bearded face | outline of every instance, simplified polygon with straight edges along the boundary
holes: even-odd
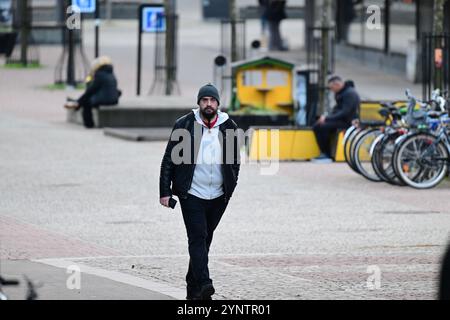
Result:
[[[215,98],[206,96],[201,98],[199,103],[200,111],[201,115],[206,119],[210,120],[214,118],[216,115],[218,111],[218,102]]]

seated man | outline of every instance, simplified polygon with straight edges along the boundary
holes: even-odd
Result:
[[[87,128],[94,128],[94,123],[92,113],[92,108],[97,108],[101,105],[117,105],[121,92],[117,86],[117,81],[113,71],[112,63],[109,57],[103,56],[94,60],[87,80],[86,89],[82,96],[77,99],[68,99],[68,101],[65,105],[66,108],[78,110],[82,107],[82,113],[84,125]]]
[[[317,122],[314,124],[313,128],[321,153],[317,158],[311,159],[315,162],[327,163],[332,161],[330,141],[330,137],[340,129],[346,129],[351,126],[352,122],[353,121],[358,118],[360,98],[356,91],[355,91],[353,82],[351,81],[344,82],[339,76],[333,76],[329,78],[328,83],[329,89],[335,93],[336,104],[330,115],[321,115]]]

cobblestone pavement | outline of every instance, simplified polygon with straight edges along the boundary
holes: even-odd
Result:
[[[210,268],[219,299],[435,299],[440,258],[449,239],[450,213],[448,198],[450,186],[449,181],[434,189],[421,191],[370,182],[355,174],[344,164],[317,165],[306,162],[281,162],[275,175],[261,175],[262,164],[243,164],[238,187],[216,232],[211,251]],[[31,70],[0,69],[0,259],[61,259],[111,271],[117,271],[182,289],[188,260],[186,235],[179,207],[172,211],[161,207],[158,200],[159,167],[165,142],[137,143],[106,137],[101,130],[89,130],[65,123],[65,113],[61,106],[66,96],[78,96],[79,91],[53,91],[43,88],[53,82],[53,72],[61,48],[44,46],[40,49],[43,68]],[[182,20],[179,79],[183,94],[194,97],[198,86],[212,79],[212,58],[218,54],[220,29],[218,23],[200,23],[198,18],[184,15]],[[125,98],[134,96],[135,88],[135,63],[136,27],[133,22],[115,21],[101,26],[101,53],[112,56]],[[373,99],[403,99],[403,88],[410,87],[417,95],[419,88],[399,78],[354,65],[338,62],[337,71],[345,77],[354,79],[362,96]],[[285,21],[282,28],[295,50],[301,45],[302,24],[297,21]],[[143,82],[148,88],[151,84],[152,38],[144,39],[145,55]],[[85,43],[88,56],[93,52],[92,25],[86,23]],[[259,21],[248,22],[248,42],[259,34]],[[298,58],[295,51],[288,54],[287,58]],[[379,289],[369,290],[370,285],[378,285]],[[376,274],[381,276],[378,284]]]
[[[0,67],[0,109],[24,117],[56,122],[64,122],[66,116],[62,106],[67,96],[76,97],[81,94],[81,90],[50,90],[45,88],[54,82],[55,68],[63,50],[58,46],[39,46],[39,54],[42,68],[29,70],[7,69]],[[185,0],[179,2],[180,20],[178,62],[178,80],[182,95],[190,98],[194,96],[201,85],[213,80],[213,60],[220,52],[220,23],[209,21],[201,21],[200,0]],[[123,92],[122,99],[134,98],[136,90],[136,66],[137,46],[136,21],[128,20],[114,20],[110,22],[103,22],[100,31],[100,54],[110,56],[113,60],[119,86]],[[365,100],[401,100],[405,98],[404,89],[409,87],[414,95],[421,96],[421,85],[413,84],[398,76],[388,75],[383,72],[349,62],[337,61],[336,72],[345,78],[354,80],[358,91]],[[289,19],[282,22],[281,29],[283,35],[288,41],[292,50],[288,52],[269,52],[265,54],[279,57],[295,63],[305,63],[306,54],[302,50],[304,25],[302,20]],[[153,82],[154,44],[154,37],[148,35],[143,37],[142,94],[147,94]],[[85,54],[89,59],[93,59],[94,47],[94,21],[84,21],[83,40]],[[250,48],[250,42],[260,37],[260,22],[256,19],[246,21],[246,34],[247,48]],[[4,59],[0,56],[0,66]]]
[[[434,299],[440,256],[448,239],[450,224],[448,202],[449,182],[434,189],[421,191],[370,182],[355,174],[344,164],[315,165],[307,162],[281,162],[276,175],[261,175],[261,164],[243,164],[238,188],[216,233],[211,252],[211,275],[217,287],[217,298],[282,299]],[[160,142],[136,143],[118,140],[104,136],[100,130],[85,130],[76,126],[27,120],[3,114],[0,118],[0,180],[1,253],[3,258],[16,259],[64,258],[94,267],[127,273],[182,289],[187,263],[187,242],[179,207],[173,211],[160,206],[158,202],[159,164],[165,144]],[[369,266],[375,266],[381,273],[381,289],[368,290],[367,281],[374,271]]]
[[[374,254],[374,249],[354,255],[307,254],[213,255],[210,259],[210,267],[212,271],[218,299],[434,299],[436,290],[437,268],[436,254],[440,250],[425,250],[397,249],[387,253]],[[114,258],[102,259],[86,259],[79,262],[98,267],[112,267],[122,272],[145,278],[154,279],[169,283],[181,289],[184,285],[182,270],[186,268],[188,256],[178,257],[161,257]],[[373,286],[369,277],[373,272],[371,268],[379,268],[381,277],[380,288]]]

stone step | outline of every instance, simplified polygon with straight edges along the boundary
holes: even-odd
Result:
[[[131,141],[168,141],[171,133],[172,127],[165,128],[104,128],[104,135]]]
[[[98,109],[93,109],[93,116],[96,126],[101,128],[106,127],[117,128],[121,127],[132,128],[157,127],[157,128],[172,127],[176,119],[190,112],[194,107],[195,100],[179,97],[167,97],[155,96],[153,97],[134,98],[123,100],[116,106],[102,106]],[[67,121],[71,123],[82,124],[82,116],[81,111],[67,110]]]

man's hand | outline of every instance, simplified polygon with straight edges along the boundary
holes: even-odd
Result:
[[[321,115],[317,122],[317,123],[321,125],[325,123],[326,119],[326,116],[325,115]]]
[[[170,196],[166,196],[168,197],[164,197],[160,198],[160,204],[166,207],[169,207],[169,202]]]

